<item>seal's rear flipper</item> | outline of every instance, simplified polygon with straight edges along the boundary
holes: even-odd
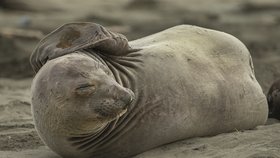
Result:
[[[279,120],[280,120],[280,80],[279,80],[275,82],[274,82],[271,87],[267,95],[267,99],[269,107],[269,118],[275,118]]]
[[[127,38],[124,35],[112,32],[107,30],[102,26],[98,24],[92,23],[70,23],[62,26],[52,32],[40,41],[38,45],[33,52],[30,58],[30,62],[32,67],[35,72],[38,72],[39,70],[48,60],[56,58],[63,55],[71,53],[78,50],[87,49],[93,49],[106,54],[111,55],[121,56],[127,54],[133,50],[129,47]]]

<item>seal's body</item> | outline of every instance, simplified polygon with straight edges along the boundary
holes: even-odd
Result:
[[[237,39],[227,34],[220,32],[193,26],[181,25],[147,37],[124,44],[120,49],[126,47],[128,51],[111,51],[118,48],[110,45],[110,52],[105,49],[102,42],[95,47],[80,48],[69,51],[59,51],[57,56],[53,55],[47,63],[38,55],[41,51],[34,51],[31,61],[35,70],[41,69],[37,74],[33,82],[32,91],[32,105],[36,127],[40,136],[49,147],[64,157],[83,157],[106,158],[113,157],[117,158],[128,157],[171,142],[193,137],[215,135],[221,133],[244,129],[250,129],[265,123],[268,112],[268,108],[265,97],[255,77],[251,57],[245,46]],[[90,84],[75,89],[75,93],[67,94],[75,84],[82,83],[82,77],[94,82],[95,92]],[[115,109],[121,105],[125,111]],[[37,62],[32,59],[40,59],[39,67]],[[115,41],[121,37],[113,35]],[[56,97],[51,97],[49,93],[54,93]],[[72,75],[77,72],[83,75]],[[61,86],[52,86],[56,83]],[[114,100],[108,103],[109,98]],[[81,118],[84,114],[87,119]],[[42,84],[48,85],[46,89]],[[83,110],[86,104],[87,110]]]

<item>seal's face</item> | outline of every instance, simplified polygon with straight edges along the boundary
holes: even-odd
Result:
[[[78,130],[93,130],[94,127],[108,122],[124,114],[134,98],[134,95],[132,91],[119,85],[116,81],[108,68],[99,62],[84,54],[73,53],[73,54],[66,55],[49,61],[40,71],[37,75],[42,77],[37,77],[37,78],[34,84],[38,84],[37,82],[48,82],[46,83],[38,83],[41,85],[47,85],[46,87],[42,86],[36,90],[36,93],[44,93],[49,103],[47,111],[50,113],[54,113],[52,117],[60,117],[56,119],[67,125],[73,132],[73,126]],[[33,98],[37,96],[33,94]]]

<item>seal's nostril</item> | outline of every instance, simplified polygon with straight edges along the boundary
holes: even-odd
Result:
[[[132,104],[132,103],[135,99],[134,93],[131,91],[129,91],[124,98],[124,100],[122,100],[126,103],[125,104],[124,108],[126,108],[130,105]]]
[[[121,101],[123,102],[122,109],[126,109],[133,101],[134,100],[132,96],[128,93],[126,93],[122,96]]]
[[[129,103],[132,103],[135,99],[135,95],[132,93],[131,92],[130,99]]]

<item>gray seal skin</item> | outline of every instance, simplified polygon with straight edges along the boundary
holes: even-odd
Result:
[[[251,129],[266,122],[268,111],[268,107],[265,95],[255,77],[251,57],[245,46],[236,38],[226,33],[189,25],[180,25],[146,37],[130,42],[122,35],[110,32],[100,25],[92,23],[73,23],[64,25],[53,32],[41,41],[31,56],[31,64],[37,73],[32,84],[32,109],[36,128],[43,141],[54,151],[63,157],[72,158],[126,158],[165,144],[188,138],[215,135],[236,130]]]

